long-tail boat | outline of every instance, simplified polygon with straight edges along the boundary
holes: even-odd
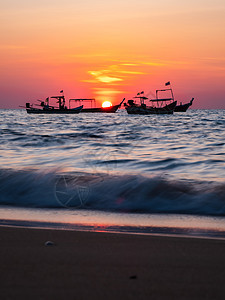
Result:
[[[194,100],[194,98],[192,98],[190,102],[185,104],[181,104],[183,103],[181,101],[180,104],[175,106],[174,112],[186,112],[187,110],[192,104]],[[171,85],[170,81],[166,82],[168,83],[165,83],[166,86],[170,86],[171,87],[163,90],[158,90],[161,91],[170,91],[171,95],[171,97],[174,101],[174,96]]]
[[[174,99],[173,95],[169,98],[160,98],[158,97],[158,93],[164,91],[168,90],[169,89],[163,90],[156,90],[156,98],[154,99],[149,99],[148,97],[144,96],[144,91],[141,92],[137,94],[138,95],[132,98],[139,99],[140,103],[136,104],[134,100],[128,100],[128,104],[124,104],[126,110],[128,114],[138,114],[142,115],[157,114],[173,114],[175,108],[177,103]],[[144,102],[148,100],[151,102],[151,106],[147,106]]]
[[[27,113],[32,114],[76,114],[80,113],[83,107],[83,105],[73,108],[67,108],[67,106],[65,104],[65,96],[63,95],[59,95],[61,96],[52,96],[51,99],[56,99],[56,103],[58,103],[58,107],[56,107],[52,105],[49,104],[49,96],[45,101],[37,100],[41,103],[37,104],[34,104],[26,103],[26,109]],[[33,106],[39,106],[42,108],[37,108]],[[59,92],[62,93],[63,93],[63,91]]]
[[[69,102],[69,106],[70,108],[70,103],[73,101],[81,103],[82,102],[87,101],[91,102],[91,107],[87,108],[83,108],[81,111],[81,113],[114,113],[120,108],[122,104],[125,100],[125,97],[119,104],[107,107],[92,107],[92,105],[93,101],[95,105],[95,100],[94,98],[88,99],[82,98],[78,98],[76,99],[70,99]]]

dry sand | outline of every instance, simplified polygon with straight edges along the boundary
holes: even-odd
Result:
[[[225,241],[221,240],[135,235],[88,232],[12,228],[0,227],[0,255],[1,279],[0,295],[1,299],[128,299],[225,299]],[[55,246],[45,246],[45,241],[54,241]]]

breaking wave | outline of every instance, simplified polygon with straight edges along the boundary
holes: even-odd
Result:
[[[20,171],[0,169],[0,204],[3,205],[44,208],[69,208],[73,207],[83,209],[89,209],[107,211],[123,212],[162,213],[176,213],[202,215],[210,215],[225,216],[225,183],[221,183],[191,180],[172,180],[165,177],[146,177],[138,175],[127,175],[115,176],[111,175],[79,173],[67,174],[60,174],[55,171],[50,172],[30,171]]]

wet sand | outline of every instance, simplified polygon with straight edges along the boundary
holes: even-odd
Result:
[[[225,241],[221,240],[188,238],[157,236],[148,236],[106,233],[48,230],[0,227],[0,264],[1,268],[0,289],[1,299],[145,299],[225,299]],[[54,246],[45,246],[46,241],[54,241]]]

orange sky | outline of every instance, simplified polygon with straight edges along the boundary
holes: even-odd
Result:
[[[191,0],[187,1],[169,0],[157,0],[155,4],[147,0],[115,0],[110,2],[97,0],[86,0],[80,1],[66,0],[62,1],[38,0],[9,0],[1,5],[0,18],[0,34],[1,38],[0,47],[0,86],[1,90],[0,103],[0,108],[16,108],[26,102],[54,95],[63,89],[67,98],[82,97],[95,97],[99,104],[104,100],[108,100],[115,104],[121,101],[123,97],[128,98],[142,90],[151,95],[157,89],[163,87],[165,82],[171,80],[176,100],[184,102],[189,100],[193,97],[197,98],[192,108],[225,108],[225,0]]]

